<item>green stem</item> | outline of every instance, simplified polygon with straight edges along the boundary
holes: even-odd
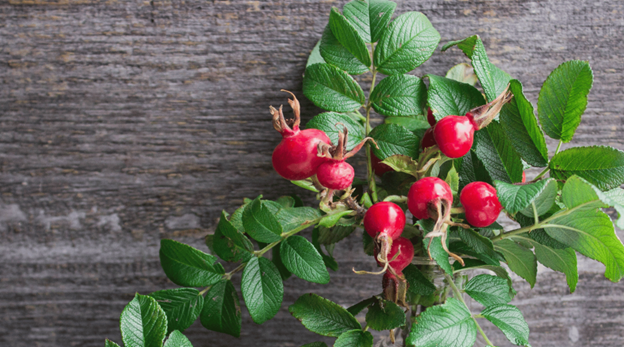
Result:
[[[559,153],[560,150],[563,142],[564,141],[560,140],[556,149],[555,154],[555,155]]]
[[[450,285],[454,293],[454,296],[463,303],[465,307],[469,310],[468,306],[463,298],[461,293],[455,284],[452,277],[449,275],[445,273],[445,277],[447,281]],[[490,346],[494,346],[493,344],[488,338],[483,330],[480,326],[475,317],[475,316],[471,315],[471,317],[474,321],[477,328],[487,344]]]
[[[533,201],[532,204],[534,215],[534,220],[536,225],[540,223],[539,218],[537,210],[535,203],[535,201]]]
[[[271,243],[266,246],[262,249],[254,252],[257,257],[260,257],[287,238],[298,233],[299,232],[309,227],[318,223],[322,218],[328,215],[324,215],[313,220],[308,221],[304,223],[298,227],[288,232],[281,234],[281,239],[277,241]]]
[[[550,171],[550,167],[546,167],[536,178],[531,181],[532,182],[536,182],[548,172]],[[555,153],[555,155],[559,153],[560,150],[563,143],[563,142],[564,141],[560,140],[557,146]]]
[[[378,202],[378,198],[377,194],[376,187],[375,177],[372,165],[372,145],[369,141],[366,146],[367,165],[368,173],[368,184],[372,201],[374,203]],[[370,101],[370,96],[374,90],[376,79],[377,72],[375,67],[373,63],[372,68],[372,81],[371,86],[368,97],[369,99],[366,105],[366,136],[368,136],[371,131],[370,118],[370,112],[372,105]],[[371,50],[374,54],[374,47],[371,47]]]

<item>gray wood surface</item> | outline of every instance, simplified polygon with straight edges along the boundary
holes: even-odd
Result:
[[[174,238],[203,249],[203,237],[212,231],[221,209],[233,210],[243,199],[262,193],[271,198],[290,193],[307,194],[278,177],[272,170],[269,157],[280,136],[271,127],[268,105],[285,104],[285,95],[278,90],[285,87],[301,96],[305,121],[319,112],[300,94],[306,57],[322,33],[331,6],[341,6],[345,1],[79,0],[6,0],[0,2],[0,346],[102,346],[105,337],[120,341],[117,317],[135,292],[145,293],[172,286],[158,265],[158,245],[160,238]],[[424,12],[441,34],[444,42],[480,33],[492,61],[522,82],[532,102],[548,73],[564,60],[589,59],[596,76],[587,111],[571,145],[610,145],[624,150],[623,126],[624,120],[624,2],[617,0],[522,1],[398,1],[398,14],[412,9]],[[583,260],[577,293],[570,295],[561,274],[543,271],[534,290],[518,280],[516,301],[530,324],[532,346],[624,346],[624,283],[614,284],[604,279],[602,266]],[[355,234],[336,248],[341,268],[328,286],[312,285],[294,278],[286,281],[284,303],[276,318],[260,326],[253,323],[244,309],[243,334],[239,340],[205,330],[197,323],[186,332],[195,346],[298,346],[317,339],[288,314],[287,307],[301,294],[312,291],[345,305],[379,291],[380,278],[354,275],[349,269],[373,267],[372,261],[361,252],[360,234]],[[442,73],[465,58],[455,49],[443,54],[438,52],[415,73]],[[499,346],[510,345],[491,326],[487,331]],[[357,158],[358,176],[363,177],[362,158]]]

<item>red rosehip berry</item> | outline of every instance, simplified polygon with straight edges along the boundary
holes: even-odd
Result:
[[[522,179],[522,181],[520,182],[525,183],[526,181],[526,174],[523,170]]]
[[[382,160],[381,160],[372,153],[371,154],[371,162],[373,170],[376,175],[380,177],[387,172],[394,171],[391,167],[387,165],[382,163]]]
[[[424,149],[436,145],[436,141],[434,137],[433,128],[428,128],[425,132],[421,141],[421,148]]]
[[[428,107],[427,112],[427,120],[431,127],[432,125],[432,127],[436,124],[436,120],[431,109],[431,108]]]
[[[397,274],[402,273],[402,270],[410,264],[414,256],[414,249],[413,245],[409,239],[400,237],[393,241],[390,251],[387,257],[389,261],[389,265]],[[376,249],[374,253],[375,258],[379,266],[383,267],[384,265],[379,261],[378,257],[378,250]],[[397,253],[399,253],[397,257]],[[393,260],[391,259],[396,258]]]
[[[470,114],[463,116],[446,116],[437,122],[433,131],[433,136],[441,152],[449,158],[458,158],[464,156],[471,149],[474,139],[474,133],[476,129],[478,129]]]
[[[317,174],[317,178],[320,184],[327,188],[337,190],[345,190],[352,184],[354,177],[354,168],[349,164],[344,161],[340,161],[330,160],[332,161],[325,162],[318,166],[316,174]]]
[[[411,187],[408,193],[407,202],[409,211],[418,219],[424,219],[431,218],[429,211],[430,204],[434,203],[435,199],[443,200],[447,200],[449,206],[452,205],[453,198],[450,186],[444,181],[436,177],[425,177],[415,182]]]
[[[472,182],[464,187],[460,194],[460,201],[463,207],[464,207],[466,219],[469,224],[476,227],[485,227],[490,225],[495,222],[502,210],[502,206],[498,199],[496,189],[487,183],[483,182]]]
[[[309,177],[315,174],[317,167],[328,159],[318,156],[317,147],[320,142],[330,143],[330,139],[323,131],[315,129],[299,130],[300,118],[300,108],[299,103],[294,94],[288,92],[293,96],[293,100],[289,99],[289,103],[293,109],[295,118],[287,121],[284,117],[281,106],[279,111],[271,106],[270,111],[273,117],[273,122],[274,128],[282,134],[283,139],[274,150],[272,156],[272,163],[275,170],[279,175],[289,180],[301,180]]]
[[[365,229],[370,236],[374,239],[380,234],[385,235],[393,240],[397,239],[401,234],[406,224],[406,218],[402,209],[397,205],[391,202],[379,202],[370,207],[366,213],[363,222]]]

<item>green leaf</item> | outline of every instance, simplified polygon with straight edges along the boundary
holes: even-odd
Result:
[[[261,257],[260,258],[252,257],[245,267],[243,271],[241,282],[241,289],[244,300],[248,310],[254,322],[260,324],[272,318],[279,311],[283,298],[283,285],[280,273],[273,263],[268,259]]]
[[[368,43],[373,42],[377,42],[381,37],[387,28],[396,7],[396,3],[385,0],[372,0],[368,1],[360,0],[354,0],[344,5],[343,10],[343,14],[356,29],[364,41]]]
[[[376,46],[374,54],[374,62],[378,70],[382,73],[388,75],[402,74],[411,71],[429,59],[437,47],[440,40],[440,35],[433,27],[425,15],[419,12],[407,12],[396,18],[390,25],[386,32],[379,40]]]
[[[481,315],[498,327],[513,344],[521,346],[524,346],[528,344],[529,332],[529,328],[520,310],[513,305],[503,304],[491,306],[482,311]]]
[[[106,339],[105,342],[105,347],[121,347],[118,344],[110,340]]]
[[[488,100],[492,101],[505,90],[511,78],[508,74],[490,62],[482,42],[478,35],[474,35],[463,40],[451,42],[443,46],[442,52],[454,45],[456,45],[471,59],[475,72],[479,79],[480,83],[483,88]]]
[[[423,110],[425,106],[427,98],[427,88],[423,81],[416,76],[400,74],[387,77],[380,81],[373,91],[370,96],[370,101],[376,112],[385,116],[412,116],[423,115]]]
[[[453,195],[457,195],[459,191],[459,175],[455,167],[453,162],[450,162],[453,164],[448,172],[446,176],[445,181],[449,186]]]
[[[410,264],[402,271],[409,285],[408,290],[412,294],[425,296],[433,294],[436,290],[435,285],[428,279],[425,276],[415,265]]]
[[[345,72],[336,67],[326,64],[317,64],[306,67],[303,82],[303,94],[317,106],[330,111],[341,112],[347,112],[356,110],[363,106],[365,102],[364,92],[354,79]]]
[[[424,117],[386,117],[384,121],[385,124],[394,124],[402,126],[409,130],[413,132],[421,138],[426,130],[430,128],[430,125]]]
[[[427,75],[430,82],[428,92],[428,103],[436,120],[439,120],[449,115],[454,115],[463,116],[474,108],[485,104],[485,101],[481,93],[473,86],[440,76],[432,75]]]
[[[306,179],[302,180],[292,181],[290,182],[297,186],[310,191],[318,193],[319,192],[316,188],[313,183],[310,179]]]
[[[211,287],[207,293],[205,303],[201,312],[200,322],[206,328],[210,330],[227,334],[236,337],[240,337],[242,318],[240,305],[238,295],[233,285],[230,280],[223,279]]]
[[[616,224],[619,229],[624,229],[624,190],[617,188],[603,193],[611,200],[607,203],[615,207],[616,211],[618,212],[619,216],[618,220]]]
[[[354,213],[355,212],[351,210],[347,210],[345,211],[338,212],[330,214],[329,214],[325,216],[319,221],[318,225],[322,227],[329,228],[333,227],[341,218],[349,215]]]
[[[370,306],[373,302],[378,301],[378,300],[375,296],[368,298],[357,303],[353,305],[348,308],[346,310],[354,316],[355,316],[363,310]]]
[[[510,183],[516,183],[522,181],[523,166],[522,162],[500,124],[496,122],[492,122],[485,128],[475,133],[475,154],[483,163],[489,174],[492,179]]]
[[[476,301],[487,307],[499,304],[507,304],[512,300],[512,296],[510,294],[510,288],[507,281],[502,278],[494,276],[482,274],[474,277],[467,283],[464,289],[467,294]]]
[[[283,263],[288,270],[300,278],[310,282],[325,284],[329,282],[330,278],[322,257],[312,244],[302,236],[296,235],[283,240],[280,247],[280,252]]]
[[[280,247],[273,247],[272,250],[272,257],[271,261],[273,262],[280,273],[281,276],[283,281],[284,281],[289,278],[292,274],[285,266],[282,261],[280,251]]]
[[[322,342],[315,342],[301,346],[304,347],[328,347],[326,343]]]
[[[136,294],[134,298],[124,309],[121,314],[120,321],[120,328],[123,342],[126,347],[154,347],[163,346],[163,342],[167,331],[167,318],[164,312],[153,297]]]
[[[199,291],[193,288],[176,288],[153,292],[149,296],[153,297],[158,303],[167,316],[168,326],[167,334],[175,330],[182,332],[192,325],[194,321],[198,318],[204,303],[204,297],[200,295]]]
[[[488,238],[481,235],[475,231],[471,229],[458,228],[452,232],[452,235],[457,234],[461,240],[473,250],[477,253],[485,255],[492,258],[495,257],[494,247],[492,241]]]
[[[322,63],[326,63],[322,56],[321,57],[320,49],[321,41],[323,40],[319,40],[316,44],[309,56],[307,61],[306,63],[306,67],[307,67],[311,65]]]
[[[337,337],[350,330],[357,329],[361,329],[361,325],[347,310],[336,304],[315,294],[310,293],[300,296],[294,304],[289,307],[289,312],[303,324],[307,329],[320,335],[326,336]]]
[[[280,240],[283,229],[278,220],[269,210],[260,199],[261,197],[259,196],[246,206],[243,215],[243,225],[245,230],[251,237],[257,241],[268,243],[274,242]]]
[[[554,239],[548,235],[544,229],[536,229],[538,230],[533,230],[529,233],[529,237],[537,242],[550,248],[557,249],[565,249],[570,247]],[[527,224],[532,226],[534,222],[532,222]]]
[[[379,148],[372,146],[373,152],[380,160],[382,160],[393,155],[400,154],[414,158],[418,157],[420,139],[406,128],[402,126],[394,124],[380,124],[371,131],[370,135],[376,142]]]
[[[449,261],[449,254],[444,250],[440,236],[432,238],[430,243],[426,239],[423,243],[423,250],[427,255],[427,247],[429,247],[429,252],[431,256],[436,262],[444,271],[452,276],[453,272],[451,265]],[[433,226],[433,221],[429,219],[425,220],[420,220],[417,222],[421,227],[424,230],[428,233],[432,230]]]
[[[347,149],[350,150],[362,141],[366,137],[365,133],[365,129],[363,125],[346,114],[331,112],[325,112],[314,117],[307,123],[306,128],[318,129],[324,131],[331,140],[333,144],[337,144],[339,139],[339,132],[342,132],[343,128],[346,127],[348,131],[347,145]]]
[[[446,73],[445,77],[459,82],[468,84],[474,86],[478,80],[473,68],[469,64],[465,63],[461,63],[454,66],[450,69]]]
[[[477,331],[474,320],[465,305],[455,298],[449,298],[445,304],[427,308],[427,310],[416,317],[416,322],[412,325],[412,329],[407,339],[407,345],[415,347],[431,347],[435,346],[462,347],[471,347],[475,344]]]
[[[491,185],[493,184],[491,177],[483,163],[477,156],[475,152],[472,150],[463,157],[459,168],[460,191],[468,184],[472,182],[479,181],[485,182]]]
[[[340,43],[343,46],[363,64],[368,67],[371,66],[371,57],[365,42],[359,34],[355,27],[348,21],[346,17],[341,14],[337,8],[333,7],[331,10],[329,18],[329,25],[333,34]]]
[[[358,75],[369,71],[369,68],[361,62],[346,48],[338,40],[334,35],[329,25],[324,30],[320,44],[320,54],[324,60],[323,63],[326,62],[343,70],[352,75]]]
[[[168,338],[164,346],[165,347],[193,347],[191,343],[186,336],[184,336],[181,332],[176,330],[171,333]]]
[[[536,258],[532,251],[508,239],[505,239],[494,242],[495,250],[502,253],[504,256],[510,269],[528,282],[532,289],[535,284],[537,271],[537,265]]]
[[[546,224],[542,225],[549,236],[571,247],[585,256],[601,262],[606,266],[605,276],[612,281],[617,282],[624,276],[624,247],[615,232],[614,227],[609,216],[598,209],[609,206],[600,200],[609,198],[586,181],[573,175],[565,184],[562,191],[562,200],[567,209],[557,213],[547,220]]]
[[[506,269],[500,266],[488,264],[480,260],[467,258],[469,259],[464,259],[465,265],[466,266],[462,266],[458,261],[453,264],[453,268],[455,273],[466,271],[471,271],[477,269],[483,269],[491,271],[499,277],[507,280],[508,285],[510,289],[510,295],[513,297],[516,293],[512,286],[513,282]]]
[[[350,235],[355,229],[355,225],[341,225],[339,220],[338,224],[333,227],[329,228],[321,227],[319,230],[319,236],[318,240],[320,244],[327,245],[334,244],[342,240]]]
[[[160,253],[159,251],[161,265],[166,275],[172,282],[181,286],[194,287],[203,287],[211,285],[219,281],[224,273],[223,267],[217,262],[217,258],[211,255],[207,254],[187,245],[168,239],[163,239],[161,242]]]
[[[359,329],[353,330],[341,334],[335,342],[333,347],[373,347],[373,337],[371,333],[367,331],[363,331]]]
[[[556,180],[552,179],[542,180],[535,183],[523,185],[515,185],[499,181],[495,181],[498,199],[507,212],[513,214],[531,207],[530,214],[526,216],[533,217],[533,210],[531,204],[536,201],[538,197],[544,195],[545,198],[540,201],[539,207],[536,205],[539,216],[547,212],[554,204],[557,192],[557,185]]]
[[[537,211],[538,217],[548,213],[553,207],[557,197],[558,191],[558,185],[555,180],[555,182],[549,181],[545,187],[540,193],[528,207],[520,211],[520,213],[528,217],[534,218],[534,210],[533,203],[535,206],[535,210]]]
[[[565,274],[571,293],[575,291],[578,280],[577,259],[576,254],[572,248],[559,249],[549,247],[536,241],[533,237],[526,234],[521,234],[511,238],[515,241],[522,242],[531,245],[534,249],[537,260],[542,264],[547,267]],[[533,234],[539,230],[535,230],[530,233]]]
[[[295,204],[296,204],[295,199],[293,196],[282,196],[274,201],[282,206],[282,208],[289,208],[296,207]]]
[[[569,142],[572,138],[581,120],[581,117],[584,112],[587,105],[587,96],[592,86],[593,80],[593,73],[588,62],[584,61],[572,60],[559,65],[548,77],[541,88],[538,98],[538,111],[540,122],[545,133],[552,138],[565,142]]]
[[[450,243],[449,248],[450,251],[456,254],[462,254],[470,256],[480,260],[490,265],[500,266],[500,257],[504,261],[503,257],[497,253],[494,254],[494,256],[488,255],[483,253],[479,253],[462,241],[456,241]],[[450,235],[453,237],[456,235]]]
[[[385,300],[375,300],[369,308],[366,317],[366,321],[369,327],[375,330],[380,331],[393,329],[402,326],[406,324],[405,314],[399,306],[393,302]]]
[[[592,146],[590,147],[576,147],[568,149],[557,154],[553,157],[549,165],[551,169],[551,176],[559,180],[565,180],[574,175],[576,175],[583,178],[604,191],[617,188],[624,183],[624,152],[611,147],[603,146]]]
[[[511,101],[504,105],[500,114],[500,120],[503,127],[512,144],[519,155],[529,164],[536,167],[544,167],[548,165],[548,152],[543,134],[537,123],[532,104],[526,98],[523,93],[523,86],[518,80],[510,80],[510,90],[514,96]]]
[[[247,261],[251,257],[251,253],[253,250],[253,245],[249,239],[244,234],[237,230],[227,218],[225,211],[223,211],[218,225],[213,237],[213,247],[216,254],[222,259],[230,262],[243,261]]]
[[[419,170],[418,163],[412,158],[408,156],[399,154],[397,155],[393,155],[384,159],[382,163],[387,165],[397,172],[401,172],[409,174],[415,177],[419,177],[417,171]]]

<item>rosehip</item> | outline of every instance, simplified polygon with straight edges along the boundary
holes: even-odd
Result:
[[[428,123],[433,127],[436,123],[436,120],[431,109],[432,108],[428,108],[427,119]]]
[[[393,171],[393,169],[389,166],[385,164],[383,164],[381,160],[372,153],[371,154],[371,162],[373,170],[376,175],[380,177],[387,172]]]
[[[526,181],[526,174],[523,170],[522,177],[522,181],[520,182],[525,183]]]
[[[414,249],[413,245],[409,239],[400,237],[393,241],[390,251],[387,257],[389,261],[389,265],[397,274],[402,272],[402,270],[410,264],[414,256]],[[374,255],[377,262],[379,266],[383,267],[384,265],[377,258],[378,252],[379,251],[375,250]],[[392,259],[396,256],[397,257],[393,260]],[[397,252],[399,255],[397,256]]]
[[[397,239],[401,234],[406,224],[406,218],[402,209],[397,205],[391,202],[379,202],[370,207],[366,213],[363,222],[365,229],[370,236],[374,239],[380,234],[386,235],[393,240]]]
[[[472,182],[464,187],[460,194],[460,201],[464,208],[467,222],[473,226],[478,227],[485,227],[491,225],[498,217],[502,210],[502,206],[497,197],[497,193],[496,189],[487,183],[483,182]]]
[[[327,188],[337,190],[345,190],[352,184],[354,177],[354,168],[349,164],[343,161],[335,161],[333,160],[320,164],[317,169],[317,178],[320,184]]]
[[[326,159],[318,156],[317,147],[320,142],[330,143],[330,139],[323,131],[315,129],[299,130],[300,118],[300,108],[299,103],[294,94],[288,92],[293,96],[293,100],[288,100],[294,112],[295,118],[287,121],[284,118],[281,105],[279,111],[271,106],[270,111],[273,117],[273,122],[274,128],[282,134],[283,139],[274,150],[272,156],[272,163],[275,170],[279,175],[289,180],[301,180],[314,175],[319,165],[326,161]]]
[[[471,115],[465,116],[447,116],[438,121],[433,131],[434,138],[441,152],[449,158],[458,158],[464,156],[471,149],[474,139],[474,133],[478,126],[474,122]]]
[[[408,193],[407,202],[409,211],[418,219],[423,219],[432,218],[429,212],[429,207],[436,199],[447,200],[449,206],[452,205],[453,198],[450,186],[444,181],[436,177],[425,177],[415,182],[411,187]]]
[[[428,128],[425,132],[421,141],[421,148],[425,149],[426,148],[436,145],[436,141],[434,137],[433,130],[434,132],[433,128]]]

